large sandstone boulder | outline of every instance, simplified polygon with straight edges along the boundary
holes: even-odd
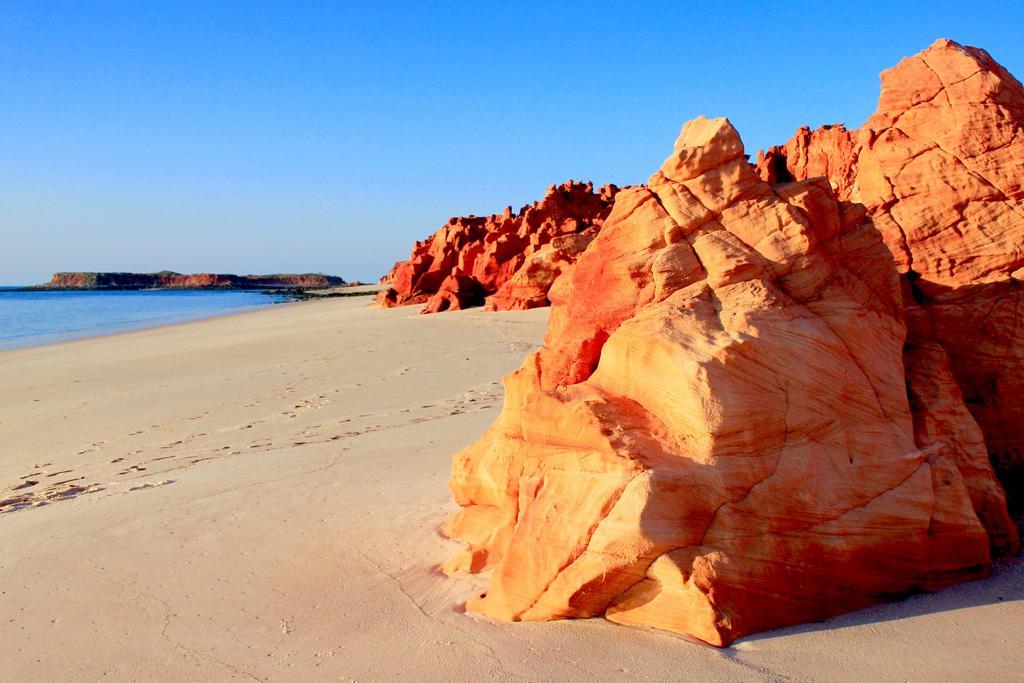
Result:
[[[981,427],[986,447],[1013,502],[1024,490],[1024,328],[1022,324],[1024,261],[1024,87],[984,51],[943,40],[883,73],[878,110],[858,132],[831,125],[814,132],[801,128],[790,142],[759,155],[758,168],[768,182],[826,176],[840,197],[862,203],[880,231],[907,285],[907,300],[923,310],[916,319],[922,328],[919,336],[932,340],[948,357],[948,368],[971,414]]]
[[[490,588],[467,607],[504,620],[540,620],[601,615],[619,623],[659,627],[723,646],[742,634],[833,615],[912,590],[932,589],[986,573],[993,552],[1015,549],[1016,535],[977,428],[953,379],[956,368],[922,321],[914,318],[909,339],[901,282],[882,236],[859,205],[839,201],[824,178],[769,186],[746,160],[741,139],[726,119],[701,119],[686,124],[672,154],[646,185],[621,191],[600,233],[549,293],[553,306],[545,345],[505,380],[506,398],[502,414],[479,442],[455,456],[451,487],[462,510],[445,524],[446,533],[467,543],[466,550],[446,564],[446,572],[492,570]]]
[[[380,282],[389,286],[378,295],[378,304],[388,307],[424,303],[423,313],[430,313],[482,305],[486,302],[491,310],[523,309],[549,305],[547,293],[555,279],[570,265],[589,243],[610,211],[618,188],[610,184],[595,191],[592,184],[569,181],[563,185],[550,187],[542,200],[513,213],[510,206],[503,214],[454,218],[427,239],[416,243],[409,260],[398,263]]]

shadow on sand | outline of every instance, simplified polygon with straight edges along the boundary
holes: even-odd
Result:
[[[956,585],[931,593],[918,593],[901,600],[885,603],[837,616],[821,622],[812,622],[750,635],[736,641],[736,645],[822,630],[835,630],[884,622],[896,621],[921,616],[1013,601],[1024,600],[1024,553],[994,562],[990,577]]]

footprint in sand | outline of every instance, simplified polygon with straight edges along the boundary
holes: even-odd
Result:
[[[101,449],[107,442],[105,441],[90,443],[89,447],[77,452],[78,455],[82,455],[87,453]]]
[[[12,497],[13,498],[0,499],[0,513],[12,512],[32,505],[33,498],[32,494],[23,494],[23,495]]]
[[[4,499],[0,499],[0,513],[6,513],[29,508],[47,505],[49,502],[72,499],[81,494],[102,491],[103,487],[98,484],[82,484],[72,483],[85,477],[78,478],[56,483],[48,486],[44,492],[28,492]]]
[[[63,500],[75,497],[84,493],[90,493],[103,490],[103,487],[97,484],[89,485],[70,485],[66,488],[62,490],[46,494],[46,500]]]
[[[66,484],[70,484],[70,482],[80,481],[80,480],[84,479],[84,475],[79,477],[73,478],[66,480],[64,480],[50,484],[47,488],[50,489]]]
[[[170,479],[159,482],[148,482],[135,486],[129,488],[128,490],[129,492],[152,488],[158,487],[174,483],[177,480]]]

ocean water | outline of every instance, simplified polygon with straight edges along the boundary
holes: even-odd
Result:
[[[72,339],[103,335],[199,319],[255,309],[283,301],[285,296],[249,291],[180,291],[168,290],[134,291],[15,291],[9,288],[0,288],[0,349],[39,345]]]

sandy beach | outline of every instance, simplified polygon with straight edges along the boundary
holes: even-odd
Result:
[[[303,302],[181,325],[0,353],[0,548],[0,660],[5,680],[635,680],[1021,680],[1024,663],[1024,567],[1018,559],[997,566],[991,578],[814,624],[761,634],[721,651],[662,633],[621,627],[601,620],[506,625],[463,613],[460,606],[487,578],[447,579],[436,568],[459,548],[437,534],[438,525],[455,509],[446,486],[452,453],[476,440],[500,411],[501,381],[544,336],[547,309],[492,314],[476,310],[421,317],[414,308],[367,308],[368,298],[356,297]]]

